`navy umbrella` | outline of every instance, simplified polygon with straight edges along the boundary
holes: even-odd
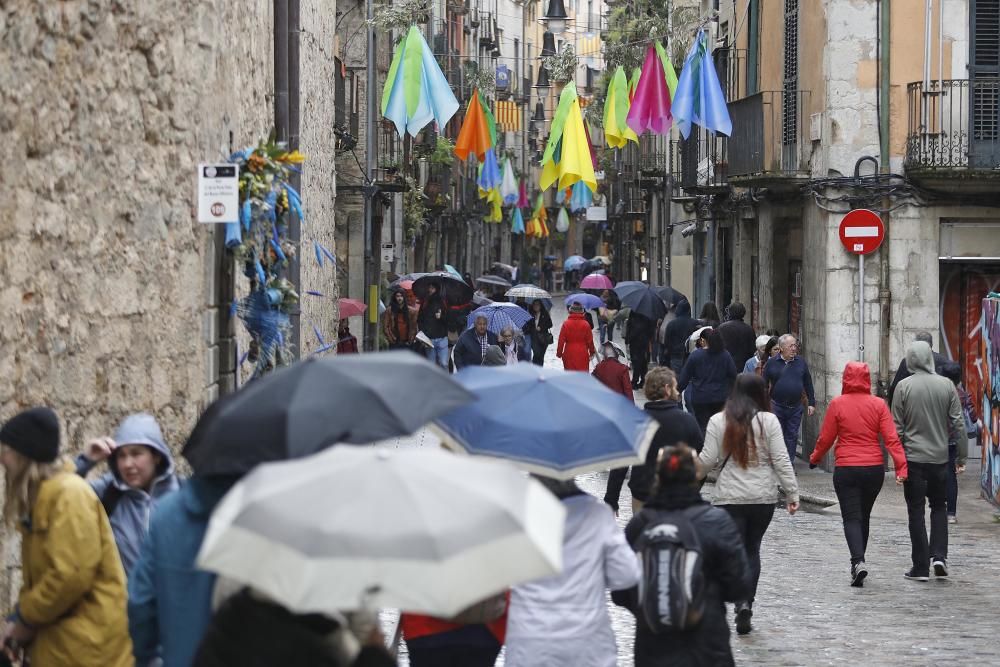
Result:
[[[394,351],[378,354],[313,357],[276,371],[215,402],[199,420],[184,446],[183,453],[198,475],[242,475],[261,463],[307,456],[340,442],[361,444],[412,433],[432,419],[472,400],[474,396],[437,366],[408,351]]]
[[[568,480],[582,473],[642,463],[659,425],[629,400],[607,388],[588,373],[558,370],[523,363],[501,367],[470,367],[457,374],[457,379],[480,399],[439,417],[431,426],[441,437],[446,446],[469,454],[510,460],[523,469],[553,478]]]
[[[687,297],[670,286],[663,287],[654,287],[653,289],[662,300],[669,306],[675,306],[682,300],[688,299]]]
[[[618,283],[613,290],[619,296],[622,306],[630,308],[631,312],[640,314],[655,322],[666,315],[666,306],[655,289],[639,281],[624,281]]]

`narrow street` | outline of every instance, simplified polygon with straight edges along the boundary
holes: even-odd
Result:
[[[889,476],[875,507],[867,563],[872,571],[863,589],[849,587],[849,559],[838,508],[807,504],[794,517],[779,509],[764,540],[761,576],[754,618],[754,632],[742,638],[733,633],[731,640],[737,664],[779,666],[848,665],[985,665],[995,661],[996,631],[995,607],[1000,600],[1000,558],[1000,536],[988,504],[978,498],[979,465],[977,452],[970,452],[969,469],[960,480],[959,523],[949,526],[949,577],[924,584],[903,580],[903,573],[909,566],[909,542],[902,490]],[[631,613],[608,602],[617,639],[620,667],[631,665],[634,623]],[[835,500],[831,474],[818,470],[810,471],[801,460],[795,465],[802,491],[814,498]],[[583,489],[602,498],[608,474],[598,473],[577,478]],[[436,446],[437,438],[423,430],[412,437],[398,439],[399,446]],[[624,527],[632,516],[628,486],[623,487],[619,523]],[[556,339],[567,312],[559,301],[552,310]],[[546,355],[546,367],[562,368],[552,345]],[[713,485],[705,486],[705,496],[711,497]],[[640,392],[636,393],[637,404],[646,402]],[[403,655],[399,664],[409,664]]]

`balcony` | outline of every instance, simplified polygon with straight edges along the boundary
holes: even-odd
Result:
[[[666,176],[670,171],[669,157],[668,153],[669,143],[665,137],[656,135],[644,134],[639,139],[639,143],[636,153],[637,165],[640,177],[653,178]]]
[[[728,188],[728,161],[727,156],[730,139],[722,135],[714,135],[698,127],[687,140],[683,139],[671,142],[672,146],[673,165],[672,172],[676,184],[682,188],[685,196],[720,193]]]
[[[986,79],[930,81],[928,85],[918,81],[908,85],[908,127],[904,164],[907,176],[922,186],[932,189],[946,189],[953,192],[978,193],[995,192],[1000,184],[1000,79]]]
[[[730,103],[729,108],[734,130],[727,143],[728,180],[730,184],[743,187],[766,187],[776,190],[793,190],[809,178],[808,161],[803,157],[805,142],[803,120],[809,100],[809,91],[791,90],[787,91],[763,91]]]

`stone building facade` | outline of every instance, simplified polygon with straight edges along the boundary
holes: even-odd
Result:
[[[224,160],[233,150],[258,142],[272,128],[272,3],[267,0],[233,3],[216,0],[165,0],[161,2],[90,0],[54,3],[13,0],[0,7],[0,139],[6,148],[0,167],[0,188],[8,202],[0,214],[0,282],[0,420],[31,405],[48,404],[61,414],[65,448],[76,452],[88,438],[110,432],[120,418],[131,411],[148,410],[159,418],[169,444],[177,450],[205,404],[235,384],[236,350],[229,339],[240,325],[230,321],[221,283],[233,277],[216,245],[217,230],[195,222],[196,164]],[[333,247],[335,180],[332,127],[334,3],[302,3],[301,80],[301,150],[309,157],[302,174],[302,194],[307,216],[302,235]],[[311,322],[335,337],[337,288],[329,267],[322,271],[302,254],[302,287],[325,293],[325,301],[303,301],[302,350],[316,347]],[[16,551],[12,540],[4,539],[9,564]],[[235,290],[247,289],[241,276]]]

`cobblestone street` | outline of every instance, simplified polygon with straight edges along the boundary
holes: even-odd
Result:
[[[995,610],[1000,602],[1000,525],[995,522],[989,505],[978,497],[979,455],[970,451],[969,470],[960,480],[959,524],[949,526],[949,578],[920,583],[904,580],[903,573],[909,566],[910,548],[902,489],[889,477],[875,506],[867,562],[871,572],[863,589],[849,587],[849,557],[837,506],[807,505],[793,517],[778,509],[763,542],[762,570],[754,616],[754,632],[742,638],[733,633],[731,641],[738,665],[799,666],[828,665],[983,665],[996,663],[998,623]],[[620,667],[631,665],[634,623],[631,613],[608,602],[617,639]],[[800,460],[795,468],[803,491],[815,498],[834,499],[831,473],[810,470]],[[607,473],[595,473],[577,478],[584,490],[603,498]],[[400,446],[436,446],[436,438],[423,430],[411,438],[399,440]],[[627,484],[623,489],[619,522],[623,527],[632,516]],[[558,304],[553,310],[556,337],[566,311]],[[546,366],[562,368],[552,345],[546,356]],[[711,497],[712,484],[705,485],[705,497]],[[637,404],[645,402],[640,391],[636,393]]]

